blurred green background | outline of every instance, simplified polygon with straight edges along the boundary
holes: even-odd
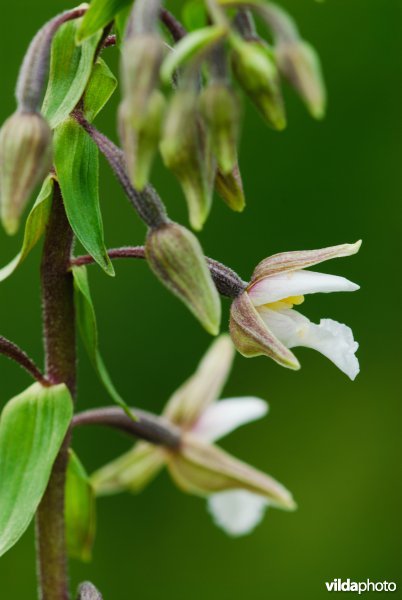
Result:
[[[296,350],[304,368],[298,373],[290,372],[263,358],[250,361],[238,356],[224,396],[256,394],[270,401],[269,417],[234,433],[222,444],[238,456],[275,476],[293,492],[300,508],[294,515],[272,510],[252,535],[232,541],[213,525],[202,500],[182,495],[163,474],[140,496],[123,495],[99,500],[98,533],[92,564],[72,563],[72,585],[87,578],[97,583],[106,600],[155,599],[285,600],[326,598],[325,581],[341,578],[401,581],[401,324],[402,125],[402,3],[398,0],[330,0],[322,5],[309,0],[282,0],[295,17],[304,36],[316,46],[323,60],[330,99],[328,116],[323,123],[313,122],[291,90],[285,89],[290,127],[280,135],[265,128],[251,107],[247,105],[241,145],[241,165],[249,203],[243,216],[231,213],[218,198],[201,238],[206,253],[230,265],[246,279],[260,259],[278,251],[319,247],[364,239],[360,255],[326,264],[322,270],[343,275],[362,285],[360,293],[309,297],[302,309],[310,318],[330,317],[351,325],[360,346],[361,373],[354,384],[321,355],[305,349]],[[100,326],[102,353],[120,390],[130,403],[159,412],[171,392],[191,373],[210,341],[187,311],[151,275],[145,263],[127,262],[117,264],[117,276],[113,281],[91,266],[91,279]],[[57,0],[14,0],[3,5],[0,45],[2,84],[0,120],[14,110],[13,90],[19,65],[30,38],[43,22],[70,4]],[[0,286],[0,333],[13,339],[40,361],[42,356],[38,275],[39,254],[37,250],[14,276]],[[108,245],[142,244],[145,233],[106,165],[102,161],[101,196]],[[36,596],[33,527],[0,562],[0,597],[20,600]],[[131,445],[128,439],[103,429],[77,431],[73,445],[90,472]],[[79,370],[79,408],[110,404],[82,351]],[[173,217],[187,224],[183,198],[175,180],[158,165],[153,178]],[[29,378],[8,361],[0,359],[0,405],[29,384]],[[18,251],[19,239],[9,239],[0,231],[0,260],[3,265]],[[98,126],[115,139],[115,101],[99,119]],[[106,56],[116,71],[118,51],[111,49]],[[168,2],[167,6],[180,10],[180,2]],[[229,303],[224,302],[226,324]]]

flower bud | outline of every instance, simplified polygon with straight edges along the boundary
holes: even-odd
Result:
[[[6,231],[10,235],[15,234],[18,228],[21,215],[36,185],[42,181],[51,167],[52,151],[52,133],[50,127],[40,113],[31,113],[16,111],[4,124],[0,132],[0,212],[1,220]]]
[[[167,168],[173,172],[180,182],[187,201],[189,212],[189,219],[192,227],[197,230],[201,229],[208,215],[212,200],[212,191],[208,183],[208,166],[204,160],[203,147],[199,130],[197,104],[197,95],[193,90],[183,89],[177,91],[171,102],[166,119],[163,137],[160,147],[163,160]]]
[[[130,111],[133,126],[137,129],[141,126],[148,116],[147,113],[148,103],[153,92],[158,85],[159,75],[159,71],[164,55],[164,47],[162,38],[157,33],[146,33],[134,35],[125,42],[122,52],[122,75],[124,90],[124,96]]]
[[[249,96],[268,124],[275,129],[280,130],[284,129],[286,125],[286,120],[278,73],[273,54],[269,46],[260,40],[245,41],[237,38],[233,48],[232,64],[235,75],[240,85]]]
[[[196,237],[189,231],[180,225],[171,222],[150,231],[146,243],[146,256],[149,264],[154,273],[169,290],[183,301],[208,332],[216,336],[219,331],[221,312],[220,299],[211,276],[201,247]]]
[[[317,119],[323,118],[326,106],[326,91],[319,58],[313,47],[302,39],[295,39],[297,40],[280,42],[276,48],[275,53],[279,70],[300,95],[307,107],[313,117]]]
[[[236,95],[225,83],[217,81],[206,88],[202,93],[200,97],[200,109],[206,123],[208,129],[207,133],[211,138],[212,148],[216,158],[219,167],[224,174],[229,174],[236,164],[237,156],[237,145],[239,129],[240,113],[239,101]]]
[[[244,210],[246,203],[241,175],[237,161],[236,164],[230,172],[226,174],[219,170],[217,172],[215,182],[215,187],[217,192],[228,206],[235,212],[241,212]]]
[[[280,342],[269,330],[255,308],[247,292],[244,292],[234,300],[231,307],[230,324],[230,334],[233,342],[238,351],[245,357],[253,357],[263,355],[268,356],[283,366],[296,370],[300,368],[300,365],[293,353]]]
[[[275,506],[287,510],[294,510],[296,505],[289,491],[271,477],[257,470],[220,449],[216,446],[202,442],[195,436],[188,434],[183,437],[180,452],[173,452],[168,460],[168,469],[176,484],[184,491],[191,494],[206,496],[222,491],[243,489],[262,496]]]
[[[150,173],[155,155],[159,144],[162,122],[165,109],[165,100],[163,94],[158,90],[154,90],[150,97],[146,108],[143,122],[135,128],[127,100],[122,102],[119,111],[119,130],[125,156],[128,172],[132,183],[136,189],[140,191],[144,189],[149,180]]]

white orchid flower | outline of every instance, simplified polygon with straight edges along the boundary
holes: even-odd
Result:
[[[292,307],[302,305],[305,295],[314,293],[349,292],[359,290],[358,285],[342,277],[306,270],[306,268],[330,259],[352,255],[358,252],[361,242],[317,250],[283,253],[267,258],[258,265],[246,290],[233,303],[231,313],[231,336],[238,350],[245,356],[254,356],[265,354],[285,366],[295,369],[300,367],[298,360],[289,349],[302,346],[317,350],[333,362],[336,366],[354,381],[359,371],[359,364],[355,354],[358,348],[351,329],[347,326],[331,319],[322,319],[317,325]]]
[[[164,418],[182,430],[180,447],[174,451],[141,441],[129,452],[98,471],[91,478],[98,495],[115,493],[126,489],[136,492],[141,491],[166,465],[173,480],[183,491],[207,498],[209,511],[218,525],[231,535],[242,535],[251,531],[261,521],[265,508],[270,505],[287,510],[295,509],[295,505],[291,495],[282,485],[267,475],[240,461],[217,447],[214,443],[240,426],[266,416],[268,409],[267,403],[257,397],[245,397],[217,400],[227,378],[233,360],[234,348],[228,336],[221,336],[213,345],[202,361],[197,371],[170,399],[163,414]]]

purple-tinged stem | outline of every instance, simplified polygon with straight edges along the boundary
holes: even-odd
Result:
[[[50,383],[48,379],[43,374],[39,369],[31,358],[20,348],[15,344],[2,336],[0,336],[0,354],[4,355],[18,364],[29,373],[32,377],[43,385],[47,387]]]
[[[44,333],[46,364],[46,375],[53,384],[64,383],[69,387],[71,394],[75,396],[76,384],[76,351],[74,302],[72,273],[68,271],[70,262],[73,242],[73,234],[67,219],[61,195],[60,188],[56,184],[54,193],[51,213],[46,232],[41,269]],[[69,431],[54,464],[48,486],[37,513],[36,522],[37,561],[40,600],[69,600],[64,517],[65,481],[71,433]]]
[[[177,42],[187,35],[187,31],[181,23],[171,12],[164,8],[161,8],[159,17],[161,22],[163,23],[170,33],[174,41]]]
[[[207,264],[209,268],[216,287],[219,293],[225,297],[234,298],[241,294],[247,288],[247,283],[243,281],[235,271],[213,259],[206,257]],[[112,259],[123,259],[127,258],[142,259],[146,259],[146,255],[144,246],[137,246],[135,247],[125,247],[108,250],[108,256]],[[88,255],[84,255],[72,259],[70,265],[73,266],[82,266],[92,264],[95,262],[92,256]]]
[[[136,419],[135,421],[126,414],[123,409],[116,407],[108,407],[104,408],[93,409],[76,414],[72,422],[73,427],[88,425],[100,425],[118,430],[140,439],[144,440],[156,445],[162,445],[172,449],[176,449],[180,446],[181,438],[180,430],[175,426],[161,417],[159,417],[145,411],[135,408],[132,409]]]

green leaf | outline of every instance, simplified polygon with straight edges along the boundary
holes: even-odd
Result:
[[[116,78],[107,65],[102,59],[98,59],[93,68],[91,76],[85,91],[85,94],[83,100],[83,110],[88,121],[92,122],[108,101],[114,92],[117,86],[117,82]]]
[[[69,392],[64,384],[48,387],[35,383],[21,394],[10,401],[3,410],[0,421],[0,556],[9,550],[21,537],[29,525],[38,507],[47,486],[53,464],[62,444],[73,414],[73,403]]]
[[[83,466],[75,453],[70,449],[66,481],[65,513],[66,525],[66,535],[67,547],[69,556],[80,560],[84,562],[89,562],[92,557],[92,550],[96,529],[96,506],[94,490],[87,474]]]
[[[60,28],[53,41],[52,47],[49,80],[47,89],[42,108],[42,112],[53,129],[65,120],[78,103],[83,94],[91,75],[95,54],[102,32],[100,31],[87,40],[83,45],[77,46],[75,41],[76,33],[79,23],[75,21],[69,21]]]
[[[68,118],[57,128],[54,138],[54,161],[68,219],[75,234],[87,251],[104,270],[109,275],[114,275],[114,269],[108,256],[104,241],[103,226],[99,203],[98,182],[99,165],[98,160],[98,150],[94,142],[74,119]]]
[[[132,9],[131,4],[118,13],[115,18],[115,26],[118,38],[117,40],[119,44],[124,40],[127,23]]]
[[[182,16],[184,24],[188,31],[193,31],[207,26],[208,22],[208,14],[206,10],[206,6],[202,0],[192,0],[185,4],[182,10]]]
[[[170,82],[175,70],[184,62],[194,57],[198,54],[202,54],[210,49],[227,35],[227,30],[224,26],[213,25],[191,32],[176,44],[173,50],[164,60],[160,72],[162,81],[167,84]]]
[[[23,243],[20,251],[14,259],[7,265],[0,269],[0,283],[8,278],[26,258],[30,252],[37,243],[45,230],[51,207],[54,182],[53,176],[49,175],[44,182],[34,205],[29,214],[26,222]]]
[[[128,406],[117,391],[108,373],[99,351],[97,321],[88,281],[87,272],[86,267],[73,267],[72,271],[73,273],[78,327],[85,346],[91,361],[101,381],[111,397],[131,418],[134,418],[133,414]]]
[[[133,0],[92,0],[89,9],[83,18],[77,33],[77,39],[79,43],[91,36],[96,32],[102,29],[111,22],[120,11],[133,3]]]

